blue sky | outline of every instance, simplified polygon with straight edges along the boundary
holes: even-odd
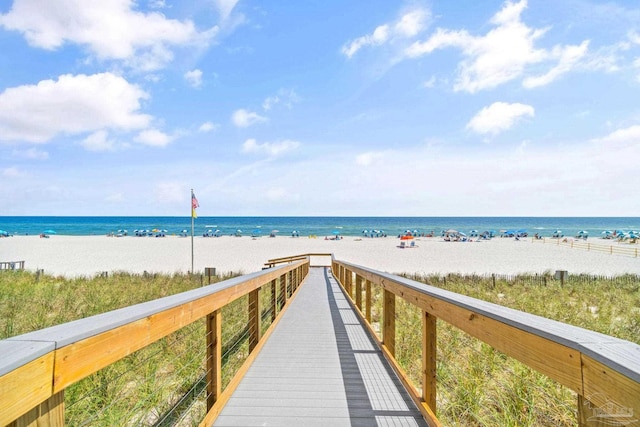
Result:
[[[200,201],[199,216],[255,215],[458,216],[638,216],[640,212],[640,4],[634,1],[541,0],[499,1],[406,1],[372,0],[286,2],[279,0],[102,0],[0,0],[0,215],[189,215],[191,187]]]

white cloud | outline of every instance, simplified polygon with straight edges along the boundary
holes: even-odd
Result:
[[[517,103],[512,103],[496,102],[484,108],[473,117],[467,125],[467,128],[477,133],[484,134],[492,134],[494,135],[509,129],[519,120],[524,117],[534,117],[535,113],[533,106]]]
[[[634,145],[640,148],[640,125],[635,125],[627,128],[617,130],[603,137],[592,139],[591,142],[592,142],[605,147],[621,147]]]
[[[379,46],[398,38],[410,38],[415,36],[421,32],[425,27],[430,16],[429,10],[423,9],[415,9],[403,14],[395,23],[379,25],[372,33],[357,38],[347,43],[342,47],[341,52],[350,59],[361,49],[368,46]]]
[[[431,88],[435,87],[436,82],[436,78],[437,77],[433,76],[428,80],[423,82],[422,87],[427,88]]]
[[[116,192],[108,195],[103,199],[107,202],[113,203],[117,203],[124,202],[125,200],[124,194],[121,192]]]
[[[18,168],[16,167],[9,167],[2,170],[2,176],[6,178],[17,178],[25,176],[26,174]]]
[[[278,188],[271,188],[266,191],[266,198],[271,201],[277,201],[286,200],[289,196],[289,192],[285,189],[281,187],[276,187]]]
[[[214,3],[220,15],[222,22],[228,18],[235,7],[239,0],[214,0]]]
[[[108,139],[108,132],[104,130],[99,131],[95,132],[85,138],[81,143],[84,148],[90,151],[100,152],[101,151],[113,151],[115,148],[115,141]]]
[[[242,147],[242,153],[261,154],[265,154],[270,157],[278,156],[290,151],[297,149],[300,145],[299,141],[285,140],[279,142],[271,143],[267,142],[260,144],[254,139],[247,139]]]
[[[278,91],[276,95],[266,98],[263,102],[262,106],[265,111],[271,110],[274,106],[279,105],[283,105],[291,110],[293,104],[300,102],[300,98],[297,94],[293,89],[287,89],[283,88]]]
[[[151,120],[151,116],[139,112],[142,101],[149,96],[137,86],[129,83],[123,78],[110,73],[91,75],[62,75],[56,80],[44,80],[35,85],[27,85],[7,89],[0,94],[0,141],[24,141],[36,143],[45,143],[60,134],[73,135],[108,128],[127,130],[141,129],[147,127]]]
[[[208,121],[199,126],[201,127],[199,127],[198,131],[204,133],[205,133],[219,129],[219,125],[209,121]]]
[[[251,126],[258,123],[266,122],[268,119],[265,117],[258,115],[257,113],[248,111],[244,109],[238,109],[233,113],[231,118],[234,125],[242,128]]]
[[[14,150],[13,153],[14,156],[28,159],[39,160],[45,160],[49,158],[48,152],[33,147],[26,150]]]
[[[534,77],[528,77],[524,79],[523,84],[524,88],[533,88],[546,85],[552,82],[562,75],[574,69],[576,65],[585,55],[588,49],[589,43],[588,41],[584,41],[580,46],[574,46],[556,47],[551,51],[551,56],[557,58],[558,64],[543,75]]]
[[[356,164],[363,166],[368,166],[372,164],[380,162],[385,159],[393,156],[393,151],[389,150],[385,150],[383,151],[373,151],[360,154],[356,156]]]
[[[28,43],[32,46],[50,50],[58,49],[66,43],[71,43],[83,46],[93,55],[102,60],[120,60],[129,66],[147,71],[158,69],[164,66],[174,58],[169,48],[173,47],[208,43],[217,31],[217,26],[204,32],[198,32],[192,22],[169,19],[159,12],[144,13],[133,9],[135,2],[128,0],[118,0],[91,2],[80,0],[58,0],[54,2],[39,0],[15,0],[9,13],[0,16],[0,26],[23,33]]]
[[[182,202],[188,202],[187,195],[188,197],[188,191],[183,184],[175,182],[161,182],[156,184],[154,190],[155,199],[159,202],[165,204],[178,204]]]
[[[166,6],[167,8],[165,0],[150,0],[148,3],[150,8],[159,9],[164,9]]]
[[[466,91],[472,93],[482,90],[490,89],[523,76],[529,66],[536,64],[557,63],[546,73],[541,76],[528,78],[525,83],[528,88],[548,84],[561,75],[570,71],[586,53],[588,42],[584,42],[578,46],[556,46],[550,51],[536,47],[534,43],[545,34],[548,29],[532,29],[522,22],[521,15],[527,6],[527,0],[522,0],[516,3],[506,1],[503,7],[490,21],[495,27],[483,36],[473,36],[465,30],[454,31],[445,29],[439,29],[425,41],[416,42],[405,51],[406,57],[413,58],[428,54],[437,49],[452,47],[459,48],[464,56],[458,67],[458,75],[453,88],[457,91]]]
[[[148,129],[140,132],[134,139],[137,142],[146,145],[158,147],[162,147],[166,146],[172,142],[174,138],[156,129]]]
[[[200,87],[202,83],[202,71],[198,69],[194,69],[194,70],[186,72],[184,75],[185,80],[187,81],[189,85],[195,88]]]

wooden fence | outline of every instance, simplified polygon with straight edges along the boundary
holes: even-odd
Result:
[[[594,243],[584,240],[570,238],[554,238],[532,239],[532,243],[537,243],[550,244],[584,250],[610,254],[629,256],[637,258],[639,255],[639,246],[635,243],[623,243],[615,245],[606,245],[598,243]]]
[[[583,426],[605,425],[593,421],[585,408],[595,408],[610,421],[624,421],[624,416],[640,415],[640,346],[633,343],[454,293],[417,282],[334,259],[332,263],[333,271],[362,319],[403,382],[430,425],[440,425],[436,413],[436,320],[440,319],[543,374],[577,393],[578,425]],[[395,358],[396,327],[396,298],[402,298],[422,311],[422,384],[414,385]],[[382,287],[382,318],[379,337],[372,323],[372,285]]]
[[[25,261],[3,261],[1,262],[0,263],[0,270],[24,270]]]
[[[206,361],[207,414],[202,422],[203,426],[216,416],[234,389],[258,350],[280,317],[282,311],[309,271],[309,257],[301,257],[301,259],[276,268],[231,279],[195,290],[10,338],[0,342],[0,426],[62,426],[65,422],[64,392],[67,387],[133,353],[201,319],[206,318],[207,340]],[[222,308],[243,296],[248,296],[249,323],[249,357],[223,391],[221,386]],[[258,292],[263,286],[270,287],[272,326],[263,335],[259,323],[261,318]],[[279,304],[275,294],[282,296]]]

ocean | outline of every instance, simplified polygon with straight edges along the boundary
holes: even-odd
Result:
[[[640,217],[197,217],[195,221],[195,235],[201,235],[209,227],[225,235],[235,234],[240,229],[244,235],[258,234],[267,236],[276,229],[278,236],[290,236],[294,230],[301,236],[315,235],[320,237],[338,234],[345,236],[362,236],[364,231],[378,230],[389,236],[397,236],[408,230],[439,235],[445,230],[452,229],[467,233],[474,229],[480,232],[493,230],[499,234],[501,230],[526,230],[531,235],[538,233],[544,237],[549,237],[559,228],[565,236],[574,236],[581,230],[588,231],[591,237],[600,237],[604,230],[640,231]],[[168,235],[177,234],[184,230],[191,231],[191,217],[94,217],[0,216],[0,229],[14,235],[31,235],[49,231],[62,235],[104,235],[126,229],[129,235],[133,235],[135,230],[165,230]]]

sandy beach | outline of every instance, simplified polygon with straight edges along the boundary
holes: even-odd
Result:
[[[520,240],[497,238],[487,241],[461,242],[446,242],[439,238],[419,238],[415,240],[416,248],[400,249],[398,238],[367,238],[345,237],[340,240],[326,240],[322,237],[315,238],[267,237],[260,238],[223,236],[218,238],[204,238],[194,237],[194,264],[196,272],[202,272],[205,267],[215,267],[219,273],[232,271],[247,273],[260,270],[268,259],[307,253],[332,253],[340,259],[390,273],[466,273],[489,274],[542,273],[546,271],[566,270],[571,274],[585,273],[607,275],[630,273],[640,274],[640,258],[571,248],[557,245],[552,241],[532,243],[531,239]],[[191,271],[191,239],[172,236],[161,238],[138,237],[76,236],[55,235],[48,238],[33,236],[18,236],[0,239],[0,261],[25,261],[25,268],[34,271],[41,268],[48,274],[68,276],[90,276],[102,272],[125,271],[137,273],[148,272],[170,273]],[[600,239],[593,239],[592,244],[606,245],[617,244]]]

